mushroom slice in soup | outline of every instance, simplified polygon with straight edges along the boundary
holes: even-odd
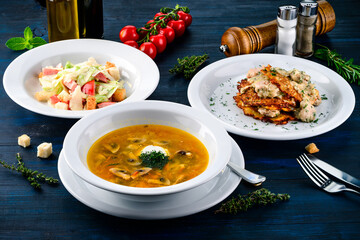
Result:
[[[146,138],[128,138],[129,141],[133,143],[137,143],[140,144],[145,142],[146,140]]]
[[[108,150],[114,154],[120,149],[120,146],[116,143],[111,143],[107,144],[104,144],[104,147]]]
[[[131,178],[134,179],[138,177],[146,174],[153,169],[151,168],[140,168],[142,169],[138,169],[134,171],[131,175]]]
[[[162,177],[158,179],[150,179],[146,181],[151,184],[165,185],[169,186],[167,185],[171,185],[171,183],[169,179]]]
[[[189,151],[180,150],[175,153],[178,154],[182,156],[186,156],[190,158],[194,155]]]
[[[164,146],[169,144],[169,142],[164,140],[159,140],[161,141],[157,140],[151,140],[151,142],[155,145],[157,145]]]
[[[143,162],[137,159],[132,158],[128,158],[127,161],[128,164],[132,166],[137,166],[141,164]]]
[[[129,180],[130,178],[130,174],[127,174],[127,171],[119,168],[110,168],[109,171],[113,174],[124,179],[125,180]]]

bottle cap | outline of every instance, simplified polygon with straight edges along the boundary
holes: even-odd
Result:
[[[289,5],[287,6],[280,6],[278,9],[278,17],[284,20],[292,20],[296,18],[297,18],[297,8],[295,6]]]
[[[305,0],[303,1],[301,1],[299,5],[299,14],[303,16],[313,16],[317,14],[318,3],[313,1]]]

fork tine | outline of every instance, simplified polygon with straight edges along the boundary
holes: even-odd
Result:
[[[318,181],[318,180],[314,178],[312,174],[307,168],[302,161],[303,160],[299,160],[297,157],[296,159],[304,171],[309,177],[317,186],[321,187],[321,185]]]
[[[317,179],[322,185],[326,180],[326,178],[325,178],[321,175],[314,169],[312,167],[310,164],[309,160],[305,159],[302,155],[298,157],[302,160],[303,163],[311,173],[312,173],[313,177],[317,178]]]
[[[310,160],[306,154],[302,154],[308,161],[308,162],[312,167],[312,168],[318,172],[325,180],[328,180],[329,179],[316,165]]]

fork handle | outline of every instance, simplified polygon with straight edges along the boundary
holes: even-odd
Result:
[[[343,189],[350,192],[358,193],[356,194],[360,195],[360,192],[359,192],[355,190],[350,188],[345,188],[347,189]]]

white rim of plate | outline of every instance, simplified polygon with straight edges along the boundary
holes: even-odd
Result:
[[[187,91],[189,101],[191,106],[195,108],[205,110],[209,116],[219,121],[225,128],[229,132],[239,135],[252,138],[268,140],[294,140],[308,138],[322,134],[332,130],[339,126],[347,120],[353,112],[355,105],[355,95],[349,83],[338,74],[332,70],[318,63],[309,60],[291,56],[273,54],[259,53],[254,54],[242,55],[227,58],[217,61],[207,66],[201,70],[192,78]],[[257,60],[255,59],[261,59],[261,61],[266,61],[271,65],[271,59],[283,60],[285,62],[291,62],[295,61],[300,63],[300,66],[311,66],[328,77],[334,85],[338,88],[341,93],[341,97],[345,96],[348,98],[346,104],[343,104],[339,112],[335,115],[340,117],[338,118],[332,118],[329,122],[324,125],[314,127],[313,130],[299,131],[292,135],[286,134],[280,134],[276,135],[263,132],[250,131],[247,129],[237,127],[230,124],[229,123],[219,119],[211,113],[206,105],[202,101],[200,97],[200,91],[207,91],[207,89],[204,90],[202,84],[206,79],[205,77],[211,70],[218,69],[232,63]],[[248,68],[243,71],[247,72]],[[305,71],[307,69],[300,69]]]
[[[26,90],[24,86],[26,79],[22,79],[19,69],[27,65],[36,59],[36,63],[67,54],[72,54],[73,52],[85,54],[88,52],[95,52],[99,54],[106,52],[106,55],[117,57],[119,56],[130,64],[136,67],[140,77],[143,79],[136,87],[135,91],[121,103],[143,100],[150,96],[154,91],[159,83],[160,75],[159,70],[156,64],[151,58],[141,51],[127,45],[121,43],[108,40],[90,39],[73,39],[54,42],[43,45],[23,53],[10,63],[5,72],[3,78],[3,84],[5,91],[14,102],[26,109],[44,115],[65,118],[80,118],[94,112],[93,110],[89,111],[79,111],[61,110],[53,108],[45,104],[36,104],[37,100]],[[89,55],[84,61],[91,56]],[[35,108],[34,103],[37,105]]]
[[[81,119],[74,124],[68,132],[64,139],[63,148],[65,158],[69,166],[78,176],[94,186],[114,192],[126,194],[141,195],[164,195],[183,191],[200,185],[210,180],[214,177],[225,167],[231,156],[231,142],[227,132],[216,120],[207,118],[207,114],[203,111],[199,111],[189,106],[171,102],[150,100],[146,100],[119,105],[113,105],[99,110],[99,114],[91,114]],[[164,111],[169,111],[173,113],[183,114],[185,113],[193,119],[200,122],[207,128],[212,130],[213,137],[218,141],[217,150],[217,154],[215,157],[213,169],[208,169],[194,178],[178,184],[164,187],[154,188],[142,188],[130,187],[112,183],[97,176],[90,171],[81,161],[79,156],[77,143],[75,140],[79,134],[84,132],[87,128],[89,122],[95,122],[99,121],[105,116],[109,116],[115,111],[125,111],[131,109],[142,109],[146,110],[150,107],[151,110]]]
[[[58,164],[58,170],[60,178],[68,192],[79,201],[89,207],[101,212],[118,217],[133,219],[151,220],[168,219],[182,217],[198,213],[210,208],[221,202],[232,193],[238,186],[242,179],[228,167],[229,174],[227,178],[223,183],[224,188],[212,188],[216,191],[209,192],[206,196],[202,196],[190,204],[184,205],[184,207],[178,207],[177,212],[174,212],[177,210],[166,208],[170,211],[161,211],[162,215],[151,214],[148,212],[144,215],[140,210],[134,213],[129,210],[121,212],[116,212],[111,204],[109,208],[107,204],[103,205],[104,201],[99,195],[95,195],[94,198],[86,198],[85,193],[86,195],[88,189],[77,189],[72,187],[66,177],[67,173],[60,171],[63,170],[60,164],[65,164],[70,172],[69,174],[73,174],[74,181],[83,181],[77,184],[88,184],[76,175],[67,164],[63,151],[60,152]],[[245,169],[245,163],[243,153],[235,140],[230,137],[232,144],[232,153],[231,158],[237,158],[232,161]],[[232,182],[228,183],[226,182],[233,178]],[[178,193],[183,197],[185,193]],[[219,178],[223,177],[221,172]],[[175,194],[172,197],[180,196]],[[118,211],[121,206],[115,209]],[[221,196],[215,196],[220,193]],[[216,180],[217,183],[222,182]],[[124,200],[128,202],[132,200]]]

